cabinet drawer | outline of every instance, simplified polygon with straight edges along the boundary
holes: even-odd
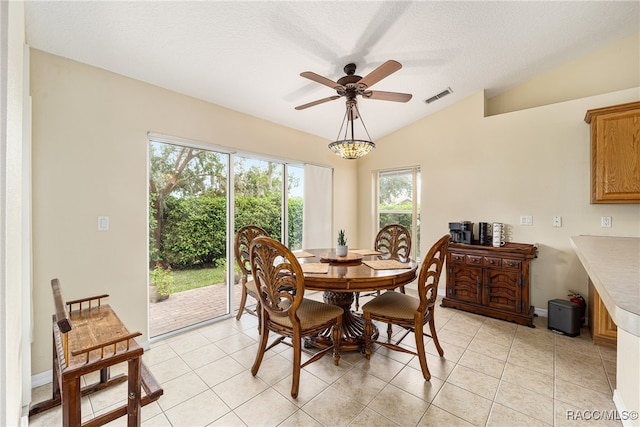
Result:
[[[514,269],[521,269],[522,263],[522,261],[518,259],[513,259],[506,258],[502,259],[502,266],[503,268]]]
[[[453,262],[460,263],[464,263],[465,261],[465,254],[455,253],[450,253],[451,261]]]
[[[475,255],[466,255],[466,263],[472,265],[482,265],[484,257]]]
[[[483,265],[486,267],[500,267],[502,264],[502,260],[501,258],[493,257],[484,257],[483,261]]]

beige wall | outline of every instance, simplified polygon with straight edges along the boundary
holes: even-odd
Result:
[[[111,294],[110,302],[130,330],[142,332],[147,340],[147,132],[155,132],[222,146],[232,146],[239,150],[334,167],[334,181],[352,182],[356,181],[356,164],[338,158],[327,150],[328,141],[118,75],[32,49],[31,54],[31,90],[33,101],[33,229],[34,246],[33,261],[35,343],[32,347],[33,358],[32,372],[36,374],[51,370],[51,314],[53,310],[50,281],[54,277],[60,278],[66,300],[106,293]],[[335,185],[335,203],[346,206],[345,212],[357,211],[354,186]],[[355,229],[355,213],[334,219],[334,228]],[[97,232],[98,215],[110,216],[110,231]]]
[[[640,33],[636,33],[613,44],[538,76],[522,85],[515,87],[488,100],[487,107],[487,115],[493,115],[560,102],[637,87],[640,79],[640,62],[637,57],[640,50]]]
[[[532,262],[532,305],[546,311],[548,299],[565,298],[570,288],[587,296],[587,276],[570,245],[569,236],[582,234],[628,236],[640,236],[640,204],[591,205],[590,200],[589,176],[590,160],[589,126],[583,121],[587,109],[640,100],[640,76],[636,76],[635,88],[627,89],[488,117],[484,116],[486,101],[483,93],[479,93],[377,141],[375,151],[359,163],[359,203],[362,221],[359,229],[360,245],[372,238],[375,229],[367,212],[372,204],[370,186],[372,171],[385,168],[419,165],[422,172],[421,251],[424,255],[430,245],[448,231],[448,223],[463,220],[508,223],[508,241],[534,243],[539,246],[538,258]],[[637,65],[640,61],[637,49],[634,54],[605,65],[613,68]],[[557,80],[581,79],[570,66],[565,74],[556,74]],[[600,216],[613,217],[613,228],[600,228]],[[533,226],[519,226],[520,215],[533,215]],[[562,215],[562,228],[552,228],[552,217]],[[589,93],[598,82],[585,82],[585,91]],[[592,57],[593,66],[599,66],[601,58]],[[600,51],[604,58],[611,58],[610,51]],[[440,292],[444,291],[444,280],[440,281]]]

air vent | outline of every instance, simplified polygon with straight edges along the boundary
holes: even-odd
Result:
[[[452,91],[450,87],[447,88],[447,89],[425,100],[426,103],[429,104],[443,97],[452,93]]]

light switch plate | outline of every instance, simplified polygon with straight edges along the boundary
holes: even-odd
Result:
[[[107,216],[98,216],[97,227],[98,225],[98,231],[108,231],[109,229],[109,217]]]
[[[531,226],[533,223],[533,217],[531,216],[520,216],[520,225],[525,226]]]
[[[554,216],[553,219],[553,227],[562,227],[562,217],[560,216]]]
[[[601,219],[601,227],[606,228],[611,228],[612,226],[612,217],[610,216],[602,216]]]

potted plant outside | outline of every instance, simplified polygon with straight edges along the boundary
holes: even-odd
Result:
[[[151,270],[150,275],[149,297],[151,302],[157,302],[165,300],[169,297],[172,291],[174,281],[173,274],[170,267],[164,268],[161,263],[157,263],[153,270]]]
[[[345,233],[343,229],[341,229],[338,234],[336,250],[336,255],[340,257],[345,257],[348,253],[347,239],[345,237]]]

